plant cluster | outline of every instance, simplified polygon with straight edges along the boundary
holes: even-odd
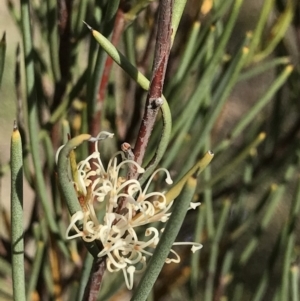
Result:
[[[256,11],[256,18],[245,27],[250,2],[241,0],[160,0],[124,0],[82,1],[78,0],[16,1],[7,0],[9,18],[15,22],[15,34],[21,38],[15,56],[10,50],[10,36],[4,32],[0,45],[0,93],[10,91],[10,106],[16,108],[9,162],[0,161],[0,180],[11,177],[11,215],[4,208],[10,197],[1,195],[1,218],[5,235],[0,234],[0,300],[191,300],[220,301],[299,300],[299,241],[300,179],[299,175],[300,135],[300,6],[297,0],[265,0]],[[25,216],[23,206],[30,190],[34,193],[32,212]],[[7,69],[14,68],[15,79],[9,78]],[[23,220],[29,221],[24,229]]]

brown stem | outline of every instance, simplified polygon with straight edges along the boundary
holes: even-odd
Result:
[[[172,32],[171,23],[173,4],[173,0],[164,0],[160,2],[158,20],[158,30],[157,34],[152,76],[149,89],[147,96],[144,114],[141,124],[136,144],[134,150],[135,161],[141,165],[143,160],[150,136],[152,132],[158,111],[162,103],[162,93],[166,69],[171,46],[171,36]],[[138,174],[133,166],[129,174],[129,178],[137,178]]]
[[[99,258],[95,258],[92,267],[88,282],[85,289],[84,295],[82,301],[96,301],[100,290],[105,270],[106,270],[106,259],[105,257],[101,257]]]

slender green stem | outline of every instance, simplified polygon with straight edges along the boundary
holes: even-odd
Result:
[[[172,28],[171,43],[173,44],[176,34],[182,16],[187,0],[174,0],[172,17],[171,24]]]
[[[268,204],[263,217],[260,224],[257,227],[255,234],[248,243],[245,247],[241,255],[240,262],[241,266],[244,266],[247,262],[250,257],[253,253],[253,252],[257,247],[261,236],[264,232],[268,226],[274,214],[280,200],[284,192],[285,186],[282,185],[277,188],[276,186],[272,188],[274,189],[270,195]]]
[[[220,40],[217,46],[211,59],[208,63],[204,71],[200,81],[189,102],[187,109],[190,105],[192,108],[191,112],[187,116],[188,119],[194,119],[203,100],[209,91],[212,82],[215,76],[216,70],[221,61],[225,51],[225,48],[232,32],[233,27],[235,23],[241,6],[243,2],[242,0],[235,0],[230,17],[223,32]],[[176,134],[177,130],[180,130],[182,125],[186,121],[181,121],[181,117],[177,124],[172,133],[172,137]],[[194,101],[195,105],[190,104]]]
[[[200,256],[201,252],[197,252],[193,255],[191,259],[191,276],[190,280],[191,284],[191,291],[193,298],[197,298],[198,289],[199,277],[199,272]],[[203,234],[203,230],[205,223],[205,219],[206,211],[207,209],[205,204],[202,204],[199,208],[198,212],[196,225],[195,230],[194,241],[198,243],[201,243],[202,238]]]
[[[263,300],[264,295],[267,288],[269,279],[269,275],[268,271],[265,271],[256,289],[253,299],[253,301],[259,301]]]
[[[221,16],[224,16],[228,10],[230,6],[234,0],[229,0],[227,1],[219,1],[218,5],[216,0],[216,3],[214,3],[213,10],[214,14],[211,20],[212,23],[217,21],[219,19],[223,17]]]
[[[82,30],[83,25],[82,22],[85,18],[86,13],[88,5],[88,1],[80,1],[78,11],[78,13],[76,17],[76,21],[74,25],[74,35],[78,38],[79,35]]]
[[[87,76],[86,75],[87,83],[87,92],[88,90],[87,100],[89,100],[89,110],[86,106],[83,110],[82,114],[81,129],[81,133],[89,133],[89,119],[88,112],[90,109],[90,114],[94,104],[91,103],[92,96],[93,90],[93,83],[94,75],[93,75],[96,58],[98,51],[98,46],[95,40],[91,37],[89,45],[88,57]],[[95,1],[93,8],[93,21],[95,25],[99,26],[103,17],[103,5],[102,1]],[[80,156],[87,157],[89,152],[87,145],[86,147],[82,147]]]
[[[59,119],[63,117],[66,113],[67,108],[71,105],[72,100],[79,94],[83,87],[85,83],[87,72],[87,70],[85,70],[76,83],[76,84],[69,83],[67,86],[65,95],[64,95],[60,104],[54,111],[49,119],[48,123],[45,127],[54,125]]]
[[[262,35],[266,25],[267,20],[270,15],[270,12],[273,6],[274,0],[268,0],[264,1],[259,20],[258,21],[255,30],[253,34],[253,41],[251,44],[249,52],[248,63],[250,63],[257,48],[262,40]]]
[[[23,173],[22,144],[21,137],[15,122],[14,128],[11,140],[11,236],[12,268],[13,294],[15,301],[25,301],[25,281],[24,258],[24,244],[23,221]]]
[[[187,183],[183,191],[179,201],[174,204],[171,216],[167,224],[158,244],[149,264],[131,300],[132,301],[142,301],[146,300],[162,268],[176,238],[182,224],[191,200],[194,194],[197,182],[194,178],[190,178]]]
[[[97,97],[101,79],[103,72],[105,63],[106,55],[105,51],[100,47],[97,54],[92,76],[91,88],[88,91],[88,117],[93,118],[95,111]],[[104,16],[103,22],[103,26],[102,31],[104,36],[109,40],[112,33],[114,25],[114,21],[116,16],[120,1],[121,0],[116,0],[112,1],[107,2],[106,12]]]
[[[208,187],[208,188],[204,190],[204,201],[206,205],[206,217],[207,233],[209,238],[211,238],[214,236],[215,232],[214,216],[213,203],[212,191],[211,187]],[[204,173],[203,178],[205,182],[209,182],[211,179],[211,166],[208,166],[204,171]]]
[[[291,293],[291,300],[294,301],[298,301],[299,299],[299,284],[298,286],[299,280],[299,267],[297,265],[293,265],[291,268],[290,272],[291,274],[291,288],[292,286]]]
[[[224,257],[224,259],[222,265],[221,274],[220,274],[218,286],[215,291],[214,296],[214,300],[222,300],[222,296],[224,296],[226,289],[227,286],[230,282],[232,277],[230,273],[230,271],[232,264],[234,256],[233,250],[229,249]]]
[[[228,98],[231,91],[245,62],[248,52],[248,48],[242,47],[239,54],[235,58],[225,74],[225,75],[219,84],[219,86],[213,96],[212,102],[217,105],[213,105],[213,110],[207,113],[203,121],[203,126],[198,137],[197,142],[192,149],[192,150],[186,164],[188,167],[191,162],[199,153],[204,144],[206,139],[211,131],[225,103]]]
[[[124,33],[124,41],[126,52],[126,56],[129,62],[133,65],[137,64],[136,63],[136,59],[135,44],[135,31],[134,26],[129,26]]]
[[[153,2],[153,0],[140,0],[138,1],[132,2],[132,6],[128,12],[126,12],[124,16],[128,27],[130,25],[137,17],[142,10],[143,10]]]
[[[227,200],[225,202],[224,200],[222,211],[218,222],[218,226],[216,230],[215,236],[213,240],[209,262],[208,271],[208,276],[206,280],[205,291],[205,295],[204,300],[207,301],[211,301],[213,298],[213,291],[215,275],[217,270],[217,262],[219,251],[219,242],[221,238],[229,212],[229,210],[231,206],[231,202]]]
[[[232,301],[238,301],[242,300],[243,293],[244,289],[244,285],[240,283],[238,283],[237,285],[236,283],[233,294]]]
[[[59,40],[57,22],[57,11],[56,7],[57,5],[57,1],[55,0],[47,0],[47,10],[48,32],[48,38],[50,54],[50,58],[53,76],[56,83],[57,82],[59,81],[61,76],[60,72],[59,59]]]
[[[288,238],[287,243],[285,250],[283,268],[282,272],[280,296],[280,301],[283,301],[290,300],[290,282],[289,273],[293,258],[293,249],[295,245],[295,233],[291,233]]]
[[[285,82],[293,70],[293,66],[292,65],[288,65],[283,71],[276,79],[274,82],[264,95],[256,103],[248,112],[238,123],[235,127],[230,136],[231,140],[232,139],[238,136],[249,124],[272,98],[274,95],[278,90]]]
[[[53,211],[51,207],[51,203],[46,194],[47,191],[42,170],[42,165],[39,152],[39,140],[37,120],[38,113],[37,98],[35,86],[35,75],[34,66],[32,37],[30,23],[30,9],[29,0],[21,0],[21,16],[24,54],[25,62],[26,86],[26,91],[28,107],[28,124],[32,157],[35,171],[35,178],[37,194],[41,201],[48,224],[52,232],[58,235],[59,239],[59,244],[66,257],[69,253],[66,246],[61,238],[58,227],[54,218]]]
[[[179,82],[181,82],[184,78],[188,72],[187,72],[190,62],[192,61],[195,49],[195,44],[199,36],[201,25],[199,21],[197,21],[193,23],[193,24],[187,44],[185,47],[180,64],[179,63],[178,69],[175,75],[171,78],[171,82],[167,84],[166,96],[167,95],[169,95],[171,89],[173,90]]]
[[[273,27],[270,34],[271,38],[267,44],[264,50],[261,51],[261,52],[254,56],[253,60],[254,62],[258,62],[269,56],[275,48],[285,35],[287,31],[287,30],[291,24],[291,20],[293,19],[294,15],[296,1],[292,0],[287,0],[286,3],[286,7],[284,12],[277,18],[277,22],[276,23]]]
[[[43,262],[44,264],[43,260],[45,248],[45,243],[42,241],[38,241],[36,251],[32,268],[28,286],[27,289],[27,300],[32,300],[33,298],[32,294],[36,288],[39,277],[42,268]]]
[[[233,170],[249,155],[251,150],[254,149],[265,139],[266,135],[265,133],[260,133],[255,140],[245,147],[245,149],[240,152],[237,157],[232,160],[229,164],[223,167],[204,187],[210,187],[216,183],[221,179],[227,175]]]
[[[282,65],[286,65],[290,63],[290,59],[287,57],[278,57],[280,58],[275,58],[270,61],[262,62],[249,69],[249,68],[240,74],[240,75],[237,81],[240,82],[248,80],[263,73],[276,68],[277,67]]]
[[[83,268],[81,272],[81,278],[80,276],[79,286],[76,299],[77,301],[81,301],[84,294],[85,289],[91,270],[93,263],[94,257],[89,253],[87,253],[86,258],[85,257]],[[70,301],[72,301],[75,299],[70,299]]]

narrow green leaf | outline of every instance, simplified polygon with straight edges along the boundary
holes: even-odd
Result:
[[[273,27],[270,33],[270,37],[271,37],[265,48],[261,52],[254,56],[253,60],[254,62],[258,62],[264,59],[269,56],[278,44],[284,37],[288,28],[290,27],[294,14],[296,2],[293,0],[287,0],[286,2],[286,6],[285,10],[277,19],[277,21]]]
[[[261,133],[256,137],[257,138],[248,145],[230,162],[220,170],[219,171],[204,187],[209,187],[213,185],[219,181],[221,179],[227,175],[230,174],[231,170],[234,170],[250,153],[250,151],[254,149],[265,139],[266,135],[265,133]]]
[[[25,287],[24,252],[23,208],[23,173],[22,144],[21,137],[15,121],[11,142],[11,241],[12,263],[13,296],[15,301],[19,301],[26,300]]]
[[[37,246],[34,258],[32,269],[30,275],[29,282],[27,288],[27,300],[32,300],[33,298],[33,294],[36,288],[41,270],[44,263],[43,261],[45,249],[45,243],[41,240],[37,242]]]
[[[48,32],[48,38],[50,54],[50,58],[53,76],[56,83],[59,81],[61,76],[60,72],[59,59],[59,40],[57,18],[57,1],[55,0],[47,0],[47,16],[48,26],[47,25]]]
[[[291,295],[291,300],[294,301],[298,301],[299,299],[299,267],[295,264],[291,267],[290,271],[291,275],[291,288],[292,286]]]
[[[266,92],[255,104],[247,113],[244,117],[240,119],[240,120],[233,130],[230,136],[231,140],[232,139],[238,136],[246,127],[257,115],[265,106],[272,98],[274,95],[278,90],[285,82],[293,70],[293,66],[292,65],[288,65],[283,71],[276,79]]]
[[[171,43],[173,44],[180,21],[186,4],[187,0],[174,0],[173,12],[172,17],[172,22],[171,20],[172,26],[172,30]]]
[[[88,104],[87,111],[89,119],[94,115],[95,111],[96,102],[99,88],[102,76],[104,69],[105,61],[107,56],[105,52],[102,48],[99,48],[97,54],[95,63],[90,84],[87,92]],[[119,6],[120,0],[115,0],[113,1],[108,1],[103,21],[102,31],[104,36],[108,39],[110,39],[113,29],[116,16]]]
[[[253,34],[253,38],[249,48],[249,54],[248,58],[247,63],[251,63],[253,56],[257,50],[258,47],[262,40],[262,36],[265,29],[266,23],[270,15],[270,13],[273,7],[274,0],[268,0],[264,1],[263,6],[261,10],[260,16]]]
[[[147,298],[162,268],[176,238],[182,224],[188,208],[194,194],[196,187],[197,183],[194,178],[189,178],[180,198],[173,206],[172,213],[163,233],[153,255],[143,276],[140,282],[131,299],[131,301],[143,301],[147,300]]]
[[[56,234],[58,237],[57,243],[67,258],[69,256],[69,252],[60,234],[59,229],[54,218],[53,211],[51,207],[51,202],[47,195],[46,185],[42,169],[43,164],[42,164],[39,151],[39,134],[37,121],[38,111],[38,104],[37,100],[36,87],[33,52],[34,52],[31,28],[30,5],[29,0],[21,0],[21,12],[22,34],[24,54],[25,66],[26,95],[28,110],[28,125],[30,140],[30,147],[35,173],[36,190],[44,211],[47,222],[52,232]]]
[[[224,231],[225,224],[229,214],[231,206],[231,202],[228,200],[223,201],[223,206],[222,211],[220,217],[218,221],[218,224],[215,235],[213,239],[212,244],[209,260],[208,267],[208,276],[206,280],[205,289],[204,301],[211,301],[213,298],[213,293],[215,277],[217,269],[217,263],[219,251],[219,242]]]

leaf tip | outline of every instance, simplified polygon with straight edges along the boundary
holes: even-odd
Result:
[[[18,129],[17,122],[18,121],[14,120],[13,127],[13,131],[17,131]]]
[[[211,156],[214,156],[214,152],[212,150],[208,150],[208,154]]]
[[[5,43],[6,41],[6,33],[5,30],[2,36],[1,43]]]
[[[83,22],[87,27],[90,31],[93,31],[93,29],[88,23],[83,20]]]
[[[289,74],[290,73],[293,71],[294,67],[292,64],[288,64],[290,65],[287,65],[286,70]]]
[[[266,133],[265,132],[261,132],[259,135],[259,140],[262,141],[266,138]]]

